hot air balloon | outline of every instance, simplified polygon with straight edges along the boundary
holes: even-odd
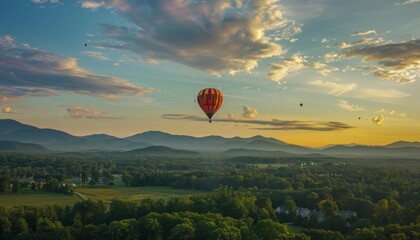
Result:
[[[213,122],[211,120],[213,116],[218,110],[221,106],[223,102],[223,95],[220,90],[212,88],[207,88],[200,91],[197,96],[197,102],[203,111],[208,117],[209,119],[209,123]]]

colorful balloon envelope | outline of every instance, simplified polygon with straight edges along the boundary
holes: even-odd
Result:
[[[203,111],[207,116],[208,116],[210,124],[213,116],[219,109],[221,106],[223,102],[223,95],[220,90],[212,88],[207,88],[200,91],[197,96],[197,102]]]

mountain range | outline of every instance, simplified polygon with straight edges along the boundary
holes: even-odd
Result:
[[[411,142],[401,141],[382,146],[369,146],[353,144],[349,145],[333,145],[322,148],[312,148],[291,144],[272,138],[257,136],[246,138],[237,137],[229,138],[218,136],[197,137],[182,135],[175,135],[158,131],[149,131],[122,138],[112,136],[104,134],[99,134],[84,136],[75,136],[62,131],[51,129],[43,129],[21,123],[17,121],[8,119],[0,119],[0,151],[14,151],[43,152],[48,150],[62,152],[81,152],[85,151],[116,152],[145,155],[170,155],[174,154],[190,156],[195,155],[208,155],[207,153],[218,153],[217,156],[254,156],[277,157],[309,156],[314,154],[318,156],[351,157],[391,157],[420,159],[420,142]]]

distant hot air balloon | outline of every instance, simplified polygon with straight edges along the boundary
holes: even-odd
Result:
[[[209,119],[209,123],[211,123],[211,119],[221,106],[223,102],[223,95],[220,90],[212,88],[207,88],[200,91],[197,96],[197,102],[203,111],[208,117]]]
[[[303,107],[303,103],[300,103],[300,107]]]

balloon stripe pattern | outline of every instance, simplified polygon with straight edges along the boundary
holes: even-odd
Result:
[[[211,122],[211,119],[216,112],[218,111],[221,106],[223,102],[223,94],[217,89],[211,88],[207,88],[200,91],[197,96],[197,102],[203,111],[208,117],[209,118],[209,122]]]

